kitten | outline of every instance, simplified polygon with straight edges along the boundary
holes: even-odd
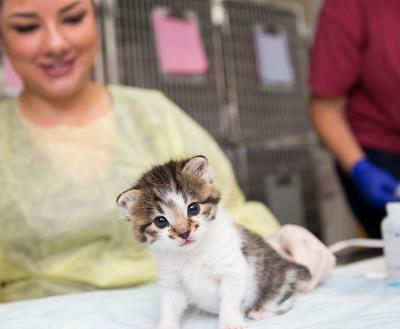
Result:
[[[213,183],[207,159],[201,155],[182,161],[174,161],[155,167],[143,175],[135,186],[119,195],[117,203],[133,226],[134,234],[138,240],[147,243],[153,249],[158,268],[159,283],[161,290],[161,316],[157,329],[178,329],[181,315],[188,304],[194,304],[208,312],[219,314],[219,329],[245,329],[244,314],[253,319],[261,319],[268,313],[282,313],[291,308],[297,282],[310,280],[310,274],[307,268],[283,258],[259,236],[234,223],[220,204],[220,193]]]

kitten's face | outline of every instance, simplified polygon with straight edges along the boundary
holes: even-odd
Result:
[[[214,187],[206,158],[199,156],[183,161],[172,161],[164,165],[158,166],[145,173],[134,187],[124,192],[118,197],[117,202],[133,225],[134,234],[140,241],[148,243],[156,249],[166,249],[185,250],[192,249],[206,234],[208,224],[214,220],[220,198],[219,191]]]

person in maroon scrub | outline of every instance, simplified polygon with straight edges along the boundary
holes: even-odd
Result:
[[[385,206],[387,202],[400,201],[399,179],[400,175],[400,32],[400,0],[326,0],[322,8],[311,54],[310,77],[311,100],[310,105],[311,119],[321,139],[336,157],[338,173],[353,211],[369,236],[375,238],[381,237],[380,223],[385,214]]]

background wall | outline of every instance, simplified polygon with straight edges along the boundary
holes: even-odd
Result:
[[[334,165],[334,161],[329,152],[320,145],[316,151],[316,156],[318,163],[317,167],[318,183],[318,187],[320,195],[320,205],[322,225],[324,234],[324,239],[327,243],[331,243],[340,240],[356,237],[364,237],[365,233],[359,225],[350,210],[339,182],[336,175]],[[269,0],[277,2],[297,5],[303,13],[307,30],[306,30],[309,40],[309,46],[312,47],[312,41],[318,20],[318,14],[324,0]]]
[[[319,11],[319,9],[323,2],[323,0],[270,0],[273,1],[285,3],[295,4],[300,6],[304,12],[304,17],[307,25],[312,35],[317,20],[317,16]]]

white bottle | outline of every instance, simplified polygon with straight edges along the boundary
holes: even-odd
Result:
[[[388,279],[400,279],[400,202],[391,202],[386,204],[387,215],[382,222],[381,226],[382,234],[384,242],[384,252],[386,264],[386,274]]]

